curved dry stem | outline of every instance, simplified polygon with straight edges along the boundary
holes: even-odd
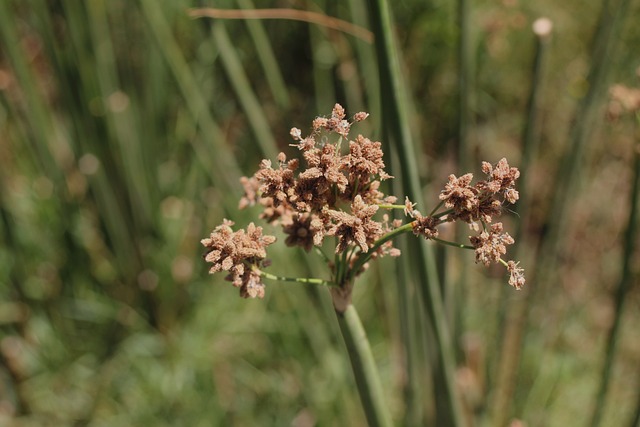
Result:
[[[188,9],[187,13],[190,17],[195,18],[205,17],[223,19],[280,19],[300,21],[314,24],[326,27],[352,35],[368,43],[372,43],[374,38],[373,33],[366,29],[343,20],[315,12],[284,8],[262,9],[243,10],[231,9],[201,8],[199,9]]]

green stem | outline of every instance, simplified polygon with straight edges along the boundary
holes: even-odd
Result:
[[[384,204],[379,204],[378,206],[383,209],[405,209],[406,206],[404,205],[385,204]]]
[[[259,275],[267,279],[286,282],[293,282],[311,284],[326,286],[338,286],[334,282],[328,281],[322,279],[314,278],[309,278],[287,277],[274,275],[260,270],[255,270],[261,274]]]
[[[440,201],[434,208],[430,213],[428,216],[434,216],[437,211],[444,203],[444,201]],[[444,211],[448,213],[449,212],[454,210],[450,209],[449,211]],[[440,216],[441,216],[445,213],[441,213]]]
[[[596,397],[592,419],[591,427],[598,427],[601,423],[610,383],[612,379],[612,371],[617,347],[621,333],[624,304],[628,294],[634,284],[633,263],[633,256],[636,251],[636,240],[640,226],[640,219],[638,213],[640,209],[640,138],[635,145],[633,188],[630,195],[630,210],[626,229],[620,281],[617,286],[615,301],[615,315],[613,324],[608,334],[605,355],[605,359],[602,369],[599,388]]]
[[[452,208],[450,209],[449,209],[439,213],[430,215],[431,216],[438,219],[444,216],[454,212],[454,209]]]
[[[452,242],[436,238],[431,239],[442,244],[459,248],[466,249],[470,249],[474,251],[475,247],[468,245],[461,244],[456,242]]]
[[[363,407],[368,423],[372,427],[392,425],[391,417],[386,404],[381,383],[370,346],[360,319],[355,307],[349,304],[343,313],[337,313],[339,326],[345,342]]]
[[[314,247],[314,251],[320,255],[323,259],[328,266],[331,262],[327,255],[319,247],[315,246]]]
[[[251,126],[258,146],[266,158],[275,158],[279,152],[276,141],[270,126],[264,110],[258,97],[252,88],[250,79],[245,70],[237,53],[237,49],[227,31],[223,22],[216,22],[212,31],[216,44],[219,50],[222,63],[226,71],[230,83],[233,88]]]

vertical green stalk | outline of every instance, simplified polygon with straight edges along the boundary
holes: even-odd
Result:
[[[374,52],[370,44],[358,38],[353,38],[353,44],[355,45],[356,59],[358,63],[358,72],[363,81],[366,107],[364,110],[370,113],[372,117],[381,117],[380,110],[380,94],[378,90],[379,84]],[[368,16],[366,12],[366,8],[363,0],[348,0],[352,23],[362,27],[368,27]]]
[[[383,119],[389,142],[393,142],[401,168],[399,172],[408,195],[419,207],[424,205],[416,160],[417,158],[410,133],[406,108],[399,56],[395,43],[389,6],[385,0],[369,0],[372,24],[376,40],[376,45],[381,91],[383,102]],[[436,394],[436,403],[439,409],[438,414],[440,425],[450,424],[456,426],[463,425],[463,417],[455,386],[455,361],[452,342],[446,321],[435,261],[430,247],[421,239],[410,239],[413,272],[420,281],[419,291],[429,320],[432,324],[435,338],[436,366],[434,373]]]
[[[595,403],[591,427],[598,427],[601,422],[603,412],[612,370],[616,347],[621,326],[624,302],[629,291],[633,287],[634,279],[631,265],[635,249],[635,242],[638,235],[638,216],[640,193],[640,138],[637,139],[634,149],[634,177],[630,201],[630,209],[628,223],[626,227],[623,258],[621,269],[621,276],[616,293],[614,322],[608,336],[603,369],[601,375],[601,380]]]
[[[220,53],[221,59],[227,73],[227,76],[247,116],[257,142],[264,156],[269,159],[275,159],[278,154],[278,148],[263,109],[257,97],[251,87],[249,81],[222,21],[218,21],[213,24],[213,35]]]
[[[50,148],[53,137],[57,134],[50,112],[42,95],[38,90],[39,86],[25,56],[26,54],[21,47],[16,26],[17,21],[12,18],[10,2],[0,0],[0,44],[3,48],[3,56],[9,60],[21,90],[24,95],[27,113],[26,117],[29,123],[30,141],[37,156],[36,160],[46,176],[54,181],[56,189],[64,188],[62,183],[64,179],[62,171],[52,155]]]
[[[527,114],[522,136],[522,156],[519,169],[521,173],[519,191],[520,197],[515,207],[516,213],[520,215],[516,225],[515,239],[518,243],[514,259],[521,259],[521,248],[530,247],[525,230],[530,219],[531,205],[531,197],[529,189],[529,171],[533,159],[537,156],[539,141],[539,104],[550,37],[551,21],[542,17],[534,23],[534,31],[536,42],[531,79],[531,84],[527,107]],[[531,300],[528,296],[528,288],[523,289],[524,295],[512,296],[505,287],[501,296],[498,325],[499,337],[496,347],[499,351],[498,362],[489,371],[497,372],[492,409],[495,425],[502,425],[506,422],[515,386],[527,310]],[[546,28],[536,28],[541,23],[545,24]]]
[[[543,294],[554,283],[557,272],[558,261],[561,257],[562,242],[561,238],[569,223],[571,203],[574,199],[575,189],[582,176],[582,159],[587,147],[594,124],[597,120],[600,104],[613,58],[615,43],[619,40],[622,27],[629,8],[629,0],[619,0],[616,5],[611,5],[610,0],[604,0],[593,45],[592,63],[588,78],[589,90],[579,106],[569,138],[570,145],[565,154],[556,178],[557,186],[550,209],[547,214],[547,232],[542,238],[534,277],[530,281],[537,284],[529,290],[528,300],[524,312],[518,315],[527,316],[537,295]],[[514,322],[514,334],[525,335],[520,329],[518,322]],[[509,391],[504,389],[505,399],[509,399]],[[520,339],[521,347],[525,345],[524,340]],[[523,325],[528,320],[522,319]]]
[[[248,29],[256,49],[256,53],[264,71],[264,75],[270,87],[276,102],[281,109],[288,110],[290,105],[289,94],[283,77],[267,34],[260,20],[246,19],[245,23]],[[255,4],[250,0],[236,0],[240,7],[244,9],[253,9]]]
[[[368,424],[372,427],[392,426],[392,420],[385,400],[382,386],[368,340],[356,309],[353,305],[349,304],[344,312],[337,312],[338,321],[347,349]]]
[[[127,188],[128,202],[132,207],[132,216],[136,223],[137,228],[152,228],[153,207],[156,203],[152,201],[153,191],[153,186],[148,184],[154,180],[145,175],[152,169],[146,163],[147,157],[142,150],[143,144],[139,143],[140,137],[132,115],[113,111],[105,105],[105,111],[107,130],[107,139],[116,143],[117,148],[113,151],[120,154],[117,161],[123,164],[121,171]],[[102,0],[93,0],[86,3],[90,37],[92,44],[96,65],[92,73],[97,83],[99,92],[104,104],[108,98],[122,87],[118,77],[116,57],[112,44],[108,21],[107,4]]]
[[[159,48],[173,73],[185,99],[188,109],[194,120],[199,124],[208,144],[194,143],[194,148],[197,152],[197,159],[204,163],[214,182],[226,184],[228,188],[235,192],[240,192],[239,178],[242,174],[238,165],[230,150],[225,144],[224,136],[213,118],[210,114],[207,102],[197,83],[195,78],[184,57],[159,4],[151,0],[141,0],[143,13],[146,18],[152,33],[156,38]],[[230,209],[235,210],[235,200],[233,205],[229,204]]]
[[[337,87],[333,72],[336,62],[336,54],[333,46],[326,38],[324,33],[325,29],[315,26],[309,26],[308,30],[311,47],[311,52],[313,60],[313,77],[316,111],[322,111],[331,108],[338,99],[335,88]],[[317,7],[324,9],[325,5],[319,1]]]
[[[588,78],[588,84],[589,90],[579,106],[570,135],[570,146],[564,157],[556,180],[558,184],[551,207],[548,214],[548,231],[541,246],[540,273],[540,280],[536,289],[545,290],[551,284],[562,241],[561,237],[568,223],[570,216],[568,210],[574,198],[575,188],[581,177],[582,160],[600,107],[601,96],[606,86],[608,74],[611,67],[615,44],[619,39],[630,1],[626,0],[619,0],[616,5],[611,5],[609,0],[604,0],[593,47],[592,63]]]
[[[640,427],[640,392],[638,392],[637,400],[636,405],[635,412],[631,422],[629,425],[631,427]]]
[[[457,128],[458,146],[457,153],[459,171],[465,171],[469,170],[468,147],[468,125],[471,119],[470,102],[470,95],[469,84],[472,73],[469,55],[469,48],[470,38],[468,17],[469,13],[468,0],[458,0],[458,11],[457,21],[459,34],[458,35],[458,64],[459,68],[458,73],[458,119]]]
[[[470,40],[469,9],[469,0],[457,0],[457,15],[458,37],[457,51],[458,61],[458,107],[457,130],[457,166],[460,173],[470,170],[470,155],[468,131],[471,120],[471,98],[470,83],[472,75],[472,69],[469,51]],[[453,257],[458,260],[458,277],[454,280],[448,280],[448,277],[442,274],[442,289],[446,311],[455,342],[459,340],[465,330],[462,321],[463,313],[466,309],[465,288],[468,278],[469,263],[465,261],[468,254],[463,251],[457,251]],[[456,239],[459,243],[467,238],[467,230],[463,227],[456,227]],[[446,267],[448,251],[441,247],[443,265]]]

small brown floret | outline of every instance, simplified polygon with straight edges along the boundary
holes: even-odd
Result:
[[[494,223],[488,231],[484,231],[478,236],[470,236],[470,240],[475,249],[476,258],[476,262],[482,262],[485,266],[489,266],[491,262],[497,263],[506,252],[506,245],[514,244],[514,239],[507,233],[502,233],[503,229],[502,223]]]
[[[404,212],[405,215],[410,217],[413,218],[418,214],[420,213],[415,210],[416,203],[412,203],[408,197],[405,197]]]
[[[301,131],[299,128],[293,127],[292,129],[291,127],[290,133],[291,137],[295,140],[300,141],[302,140]]]
[[[240,287],[240,293],[241,297],[246,298],[264,298],[265,292],[265,287],[264,283],[262,283],[260,274],[253,270],[249,270],[244,273],[242,280],[242,284]]]
[[[357,179],[362,186],[368,183],[371,176],[382,173],[385,166],[383,159],[383,153],[380,142],[373,142],[367,138],[363,137],[361,134],[354,141],[350,141],[349,146],[350,153],[347,157],[347,161],[349,177],[350,182],[354,183]]]
[[[344,108],[339,104],[336,103],[333,108],[332,115],[327,124],[326,129],[337,133],[344,137],[347,137],[350,129],[350,123],[344,119],[346,115]]]
[[[243,209],[250,206],[254,206],[257,199],[257,195],[260,185],[259,181],[254,177],[249,178],[245,177],[241,177],[240,181],[243,187],[245,194],[241,199],[239,203],[239,209]]]
[[[447,208],[453,208],[456,213],[459,214],[466,212],[473,212],[479,204],[479,201],[477,197],[477,190],[470,185],[474,174],[468,173],[458,178],[452,174],[448,176],[448,181],[438,198],[442,200]]]
[[[489,175],[489,179],[486,183],[486,189],[492,193],[504,192],[504,191],[513,187],[520,174],[519,170],[514,167],[510,167],[505,157],[503,158],[493,167],[489,162],[482,162],[482,168],[483,172]],[[517,201],[517,195],[515,199]]]
[[[339,104],[335,104],[330,118],[318,117],[313,121],[312,126],[315,133],[317,133],[324,129],[329,132],[334,132],[344,137],[347,137],[351,125],[345,118],[346,114],[344,108]]]
[[[417,236],[421,236],[427,239],[432,239],[437,238],[439,233],[436,227],[439,223],[437,219],[430,216],[423,217],[418,213],[417,218],[412,224],[413,233]]]
[[[382,225],[370,218],[378,211],[378,205],[368,205],[363,201],[362,197],[358,195],[354,200],[351,206],[352,215],[342,211],[326,210],[326,215],[336,222],[327,232],[328,235],[334,235],[338,237],[339,241],[336,249],[336,253],[342,252],[347,248],[349,244],[354,243],[359,246],[362,252],[368,252],[369,248],[383,233]]]
[[[289,195],[292,191],[295,181],[294,173],[299,163],[296,159],[286,163],[286,156],[282,153],[278,158],[282,160],[278,169],[272,169],[270,160],[263,160],[260,164],[260,170],[254,174],[255,178],[261,182],[260,191],[263,197],[269,197],[273,198],[273,203],[276,207],[280,204],[286,202]]]
[[[507,269],[510,273],[509,284],[519,290],[523,286],[525,285],[524,269],[517,266],[520,264],[512,260],[507,262]]]
[[[266,247],[275,241],[275,237],[262,234],[262,227],[257,227],[251,222],[246,230],[232,231],[233,222],[225,219],[222,224],[212,231],[209,238],[202,239],[201,242],[207,251],[204,256],[205,260],[213,264],[209,271],[211,274],[221,271],[228,271],[227,280],[231,281],[235,287],[241,287],[241,296],[246,297],[260,297],[264,296],[263,286],[260,282],[259,276],[251,275],[252,266],[259,267],[266,259]]]
[[[353,117],[353,121],[355,122],[359,122],[365,120],[369,115],[369,113],[363,112],[357,112]]]
[[[336,151],[336,146],[331,144],[327,144],[322,148],[322,152],[319,166],[323,172],[323,175],[329,184],[335,184],[340,192],[344,192],[348,183],[347,179],[342,171],[344,163],[341,156]]]
[[[519,192],[513,188],[509,188],[504,191],[504,197],[509,203],[513,204],[517,203],[516,202],[519,198]]]
[[[283,221],[283,232],[288,235],[285,241],[286,246],[301,246],[308,252],[310,251],[314,243],[314,231],[312,228],[312,216],[309,214],[294,214],[285,221]]]
[[[477,212],[473,214],[471,220],[465,222],[471,222],[479,219],[485,223],[490,223],[493,221],[493,217],[499,217],[502,212],[502,203],[498,200],[492,198],[488,198],[481,201],[478,207]]]

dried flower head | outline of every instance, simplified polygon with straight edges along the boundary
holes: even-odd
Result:
[[[385,165],[383,159],[383,153],[380,142],[373,142],[367,138],[363,137],[361,134],[353,141],[349,141],[349,146],[350,152],[346,159],[346,163],[349,173],[349,182],[353,185],[366,185],[373,176],[383,173]]]
[[[519,290],[525,284],[524,269],[519,267],[519,263],[511,260],[507,262],[507,269],[510,273],[509,284],[510,285]]]
[[[305,137],[299,128],[291,128],[290,134],[303,158],[288,160],[284,153],[279,153],[275,167],[270,160],[262,160],[258,170],[252,177],[240,179],[245,192],[239,204],[241,208],[258,204],[263,208],[260,217],[273,225],[282,225],[286,246],[298,246],[309,252],[313,246],[322,246],[326,236],[336,236],[335,252],[343,255],[328,264],[336,276],[333,280],[341,287],[342,297],[350,293],[352,279],[366,269],[370,260],[387,255],[398,256],[401,252],[393,246],[392,237],[410,231],[429,240],[448,243],[438,239],[438,226],[445,222],[464,221],[476,231],[485,230],[470,238],[478,262],[488,265],[493,262],[503,262],[511,275],[509,283],[519,289],[525,282],[522,269],[514,261],[504,262],[501,258],[513,240],[503,229],[502,223],[492,223],[502,212],[503,203],[515,203],[519,197],[514,185],[520,174],[517,168],[510,167],[506,159],[501,159],[495,166],[483,161],[482,170],[488,177],[484,180],[472,185],[473,175],[468,173],[458,177],[451,174],[439,197],[446,210],[425,217],[407,197],[403,205],[395,205],[397,197],[383,194],[381,182],[392,177],[386,172],[381,143],[359,135],[352,139],[347,139],[352,124],[366,119],[368,114],[360,111],[348,121],[343,106],[335,103],[330,117],[318,117],[313,120],[311,133]],[[226,271],[228,280],[238,287],[243,298],[264,297],[263,277],[276,278],[260,270],[267,265],[265,248],[276,239],[262,234],[262,228],[250,223],[246,230],[232,231],[233,222],[226,220],[201,242],[207,250],[205,260],[211,263],[210,272]],[[390,223],[389,214],[375,219],[381,207],[387,209],[403,209],[409,221],[406,225],[399,218]]]
[[[438,237],[439,233],[436,227],[440,222],[436,218],[429,216],[423,216],[416,212],[416,220],[412,224],[413,233],[417,236],[421,236],[427,239],[434,239]]]
[[[298,168],[299,162],[296,158],[287,163],[285,154],[280,152],[279,159],[279,165],[278,169],[272,169],[270,160],[263,160],[260,164],[260,170],[253,176],[262,183],[259,189],[263,197],[271,197],[275,206],[285,202],[293,190],[294,184],[294,171]]]
[[[358,245],[362,252],[368,252],[369,249],[382,234],[382,224],[371,219],[376,212],[380,208],[376,205],[367,205],[359,194],[351,205],[351,215],[343,211],[327,210],[326,213],[328,217],[335,221],[334,225],[330,229],[327,234],[337,236],[339,240],[336,250],[337,253],[345,250],[349,245],[353,243]]]
[[[254,177],[249,178],[245,177],[241,177],[240,180],[244,190],[244,195],[241,199],[239,203],[239,209],[243,209],[247,207],[255,205],[260,184],[256,178]]]
[[[362,112],[357,112],[353,117],[353,121],[356,122],[360,122],[368,118],[369,114],[370,113]]]
[[[509,166],[506,158],[502,158],[494,168],[489,162],[482,162],[482,171],[490,177],[486,182],[479,183],[479,189],[485,189],[494,194],[510,190],[515,193],[512,197],[514,201],[518,199],[517,191],[513,187],[520,174],[519,170],[517,168]]]
[[[262,234],[262,228],[250,223],[246,230],[233,231],[231,227],[235,223],[225,219],[222,225],[218,226],[211,232],[209,237],[201,240],[202,245],[206,248],[204,260],[212,264],[209,271],[211,274],[221,271],[229,271],[227,278],[234,286],[240,287],[241,295],[245,297],[262,297],[265,293],[258,288],[265,286],[260,283],[259,276],[257,282],[255,275],[250,274],[253,267],[258,268],[263,265],[266,257],[266,247],[275,241],[275,237]]]
[[[444,202],[446,208],[453,208],[457,214],[474,211],[479,204],[479,201],[477,197],[478,190],[470,184],[473,178],[473,174],[468,173],[458,178],[452,174],[448,176],[448,182],[440,194],[439,199]]]
[[[412,218],[417,217],[415,216],[419,214],[419,212],[415,210],[416,204],[417,203],[412,203],[408,197],[405,197],[404,209],[403,211],[405,215]]]
[[[284,233],[288,236],[285,241],[286,246],[301,246],[308,252],[310,251],[314,243],[314,236],[318,230],[314,230],[312,223],[313,216],[310,214],[300,214],[296,213],[289,216],[282,223]]]
[[[471,243],[475,249],[476,258],[476,262],[480,262],[487,266],[492,262],[496,263],[500,261],[502,255],[506,254],[506,245],[510,245],[514,243],[514,239],[507,233],[503,233],[503,224],[499,222],[492,225],[488,231],[484,231],[478,236],[470,236]]]

